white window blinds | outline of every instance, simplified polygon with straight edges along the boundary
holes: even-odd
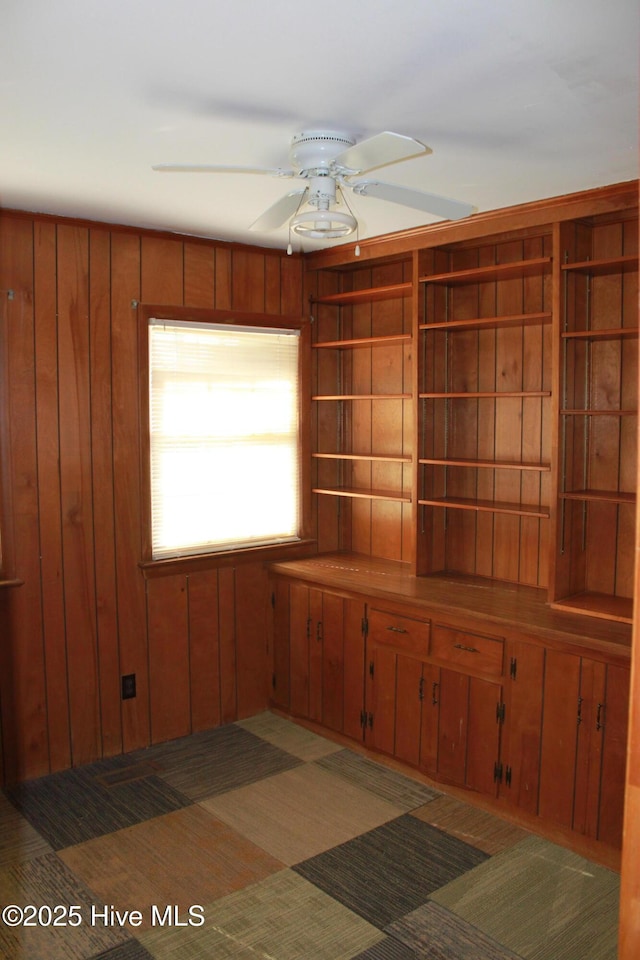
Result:
[[[300,474],[298,432],[298,331],[151,319],[149,323],[152,555],[155,559],[296,540],[299,529]]]

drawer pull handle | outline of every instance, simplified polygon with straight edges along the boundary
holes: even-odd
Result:
[[[393,632],[402,634],[406,634],[408,631],[405,629],[400,627],[394,626],[387,626],[386,630]]]
[[[465,645],[461,643],[457,643],[453,645],[457,649],[472,653],[479,653],[479,650],[477,648]]]

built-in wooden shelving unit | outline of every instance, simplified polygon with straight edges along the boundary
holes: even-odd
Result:
[[[632,590],[632,531],[634,527],[638,356],[637,257],[637,209],[612,205],[589,211],[582,205],[573,218],[563,209],[561,219],[486,232],[443,227],[405,254],[319,269],[310,296],[315,329],[315,479],[320,526],[333,532],[326,545],[409,562],[414,573],[424,577],[450,573],[509,581],[545,589],[552,605],[610,619],[629,619]],[[319,503],[341,502],[336,511]]]

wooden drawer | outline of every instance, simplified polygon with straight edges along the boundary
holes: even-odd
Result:
[[[486,674],[497,676],[502,675],[504,639],[463,632],[451,627],[440,625],[434,625],[432,633],[431,648],[431,655],[438,660],[464,668],[465,672]]]
[[[427,656],[429,647],[430,621],[417,620],[401,615],[373,609],[368,612],[369,639],[376,643],[384,643],[414,653]]]

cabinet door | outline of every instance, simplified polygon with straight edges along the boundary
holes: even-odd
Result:
[[[543,648],[524,642],[510,642],[507,651],[507,663],[509,667],[504,687],[505,699],[505,716],[501,736],[501,752],[502,778],[499,785],[499,799],[508,804],[512,804],[532,814],[537,814],[542,712],[542,698],[545,656]]]
[[[544,818],[615,846],[621,846],[625,775],[629,674],[628,668],[547,650],[544,691],[544,710],[541,751],[539,815]]]
[[[579,727],[573,829],[617,847],[621,847],[624,798],[629,686],[629,672],[627,668],[581,658],[581,721]]]
[[[294,583],[290,585],[289,593],[290,655],[290,710],[293,715],[308,718],[309,714],[309,649],[311,634],[311,620],[309,602],[309,588],[303,585]]]
[[[365,710],[366,708],[365,741],[371,748],[393,755],[395,742],[396,667],[397,652],[387,645],[367,644],[367,665]]]
[[[423,701],[424,680],[422,674],[423,666],[422,662],[414,658],[398,654],[396,664],[395,744],[394,753],[397,758],[417,767],[420,759],[421,712]]]
[[[440,668],[433,664],[424,663],[423,668],[423,693],[421,723],[420,756],[420,769],[430,776],[435,778],[438,770],[439,715],[440,703]]]
[[[327,593],[323,593],[321,611],[321,647],[321,690],[320,717],[323,724],[334,731],[341,732],[343,728],[344,683],[344,607],[346,602],[343,598]]]
[[[440,669],[438,692],[438,724],[436,774],[439,779],[495,796],[496,788],[495,771],[499,760],[500,736],[499,707],[501,703],[501,684],[465,675],[446,669]]]
[[[419,762],[420,752],[422,673],[423,664],[420,660],[406,655],[385,644],[370,644],[368,651],[368,663],[366,713],[367,721],[365,739],[369,746],[416,766]]]
[[[539,803],[538,812],[542,819],[571,828],[573,820],[573,809],[580,701],[580,657],[547,649],[546,656],[540,766]]]
[[[289,584],[277,578],[271,584],[272,613],[270,635],[272,668],[271,699],[273,703],[284,710],[290,710],[290,631],[289,616],[290,612],[289,597]]]
[[[624,804],[629,706],[630,670],[626,667],[608,664],[607,671],[604,712],[600,711],[600,733],[603,738],[600,804],[598,823],[598,839],[619,848],[622,846],[622,835]],[[596,726],[598,726],[598,714],[596,710]]]
[[[323,677],[324,647],[324,593],[312,587],[309,591],[309,620],[310,618],[308,649],[309,677],[309,691],[308,716],[311,720],[322,722],[323,712]],[[339,602],[338,598],[332,598]]]
[[[365,699],[365,645],[363,621],[364,617],[364,605],[360,600],[346,599],[344,603],[343,681],[344,700],[343,711],[343,734],[357,740],[362,740],[364,731],[362,723]]]

